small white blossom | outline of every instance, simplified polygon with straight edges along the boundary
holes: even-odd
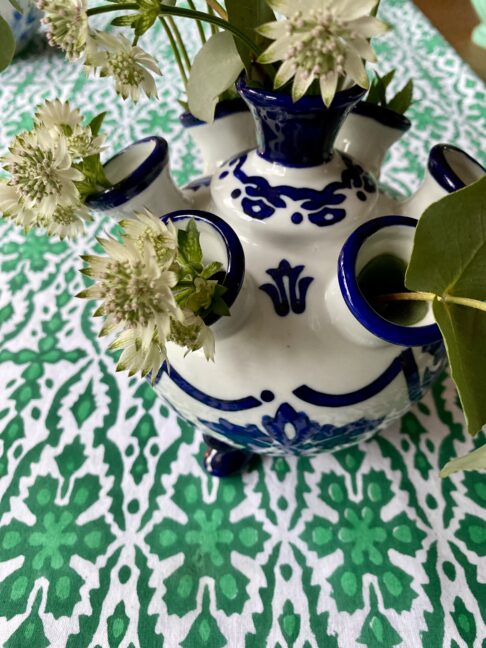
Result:
[[[77,60],[84,54],[89,36],[87,9],[87,0],[37,0],[36,4],[38,8],[44,12],[43,22],[47,28],[47,35],[49,42],[52,46],[57,46],[64,51],[68,60]]]
[[[203,349],[206,359],[210,360],[214,359],[215,344],[213,332],[204,322],[202,318],[194,314],[192,311],[185,309],[183,312],[184,319],[180,321],[171,320],[171,331],[168,340],[187,348],[187,352]]]
[[[3,217],[11,220],[17,225],[22,226],[27,233],[36,220],[36,216],[34,211],[25,207],[22,202],[15,187],[8,184],[5,180],[0,183],[0,213]]]
[[[49,235],[57,236],[61,239],[67,238],[73,239],[84,232],[85,227],[85,223],[92,220],[91,212],[83,203],[79,202],[64,206],[58,206],[52,215],[48,218],[41,214],[37,216],[33,224],[39,227],[44,227]]]
[[[169,269],[176,259],[178,246],[177,233],[174,224],[170,221],[166,225],[147,210],[144,212],[138,213],[133,218],[121,221],[120,223],[127,235],[135,244],[142,253],[147,240],[150,242],[154,250],[158,264],[161,269]]]
[[[366,88],[370,83],[362,60],[376,61],[376,57],[368,39],[385,33],[388,29],[387,25],[369,14],[376,5],[378,0],[267,0],[271,7],[284,15],[287,19],[264,24],[258,29],[259,33],[274,41],[260,57],[259,62],[266,64],[283,61],[275,79],[275,88],[280,88],[293,78],[292,95],[294,102],[304,96],[315,79],[319,80],[322,97],[327,107],[331,104],[337,89],[339,80],[349,78],[355,83]]]
[[[103,32],[96,32],[93,37],[93,43],[97,46],[89,51],[86,61],[87,65],[99,71],[100,76],[110,76],[114,79],[116,92],[125,99],[129,97],[136,103],[140,97],[140,91],[143,90],[148,97],[157,97],[157,91],[153,74],[161,75],[161,72],[154,58],[137,46],[133,46],[129,40],[123,35],[114,35]]]
[[[23,133],[15,137],[9,148],[9,152],[3,160],[5,170],[11,174],[8,185],[15,188],[19,204],[24,208],[33,210],[37,213],[49,218],[59,206],[66,207],[78,202],[79,193],[74,182],[83,180],[83,174],[72,167],[72,160],[68,150],[67,140],[64,136],[52,137],[48,130],[40,128],[33,131]]]
[[[57,99],[53,101],[48,100],[37,109],[34,119],[35,127],[47,129],[53,138],[59,135],[65,136],[69,154],[74,158],[82,158],[96,154],[100,152],[104,139],[102,136],[93,136],[91,128],[82,126],[82,116],[79,110],[71,108],[69,102],[62,102]]]

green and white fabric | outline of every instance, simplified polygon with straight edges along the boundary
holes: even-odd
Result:
[[[447,376],[397,425],[358,447],[312,458],[265,459],[242,476],[220,481],[207,476],[200,465],[203,448],[200,434],[168,411],[146,382],[114,373],[114,360],[97,336],[99,322],[90,317],[94,305],[74,298],[83,285],[79,255],[94,248],[94,236],[113,225],[103,220],[93,223],[87,236],[74,242],[59,242],[32,231],[27,237],[8,223],[0,224],[0,644],[8,648],[74,647],[287,647],[480,647],[486,634],[486,486],[483,473],[460,474],[441,482],[437,471],[451,456],[464,453],[485,440],[468,438],[456,393]],[[418,96],[409,114],[414,128],[393,151],[384,178],[395,191],[409,195],[418,185],[430,146],[441,141],[456,143],[486,164],[484,149],[486,126],[485,88],[408,0],[383,0],[383,15],[396,29],[377,44],[384,70],[400,68],[399,86],[413,75]],[[141,43],[158,58],[164,71],[158,102],[122,103],[107,80],[87,80],[80,66],[69,65],[39,39],[0,78],[0,145],[4,151],[10,136],[30,126],[33,107],[48,97],[68,98],[89,116],[107,109],[105,127],[111,152],[147,134],[164,135],[171,143],[173,173],[181,185],[196,175],[201,164],[189,136],[178,124],[180,88],[170,50],[160,31]]]

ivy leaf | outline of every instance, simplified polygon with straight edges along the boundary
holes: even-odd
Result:
[[[486,444],[464,456],[458,457],[448,462],[440,472],[440,477],[447,477],[456,472],[463,470],[471,470],[486,469]]]
[[[395,112],[399,114],[403,114],[409,109],[412,102],[414,87],[413,81],[411,78],[404,87],[395,96],[388,104],[387,107]]]
[[[0,15],[0,72],[7,68],[10,64],[14,56],[16,44],[15,38],[9,25],[5,19]]]
[[[443,335],[450,364],[452,377],[457,386],[470,434],[476,434],[486,422],[486,400],[485,396],[486,374],[486,312],[447,301],[447,297],[458,297],[484,301],[486,296],[486,175],[473,184],[446,197],[430,206],[423,215],[417,226],[412,254],[405,281],[407,289],[433,293],[436,297],[433,304],[434,315]]]
[[[276,20],[275,14],[267,3],[267,0],[226,0],[226,7],[229,21],[243,32],[253,41],[259,45],[265,44],[268,40],[256,33],[256,28],[261,26],[262,24]],[[235,44],[245,68],[249,79],[251,77],[252,65],[252,53],[246,45],[239,39],[234,37]]]
[[[218,32],[209,39],[200,50],[194,60],[188,84],[187,90],[189,107],[194,116],[205,122],[212,122],[214,118],[214,112],[220,95],[230,87],[236,80],[243,68],[243,65],[230,32]]]

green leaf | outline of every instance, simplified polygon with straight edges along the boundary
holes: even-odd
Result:
[[[434,315],[443,335],[450,364],[452,377],[457,387],[470,434],[476,434],[486,422],[486,400],[485,396],[486,374],[486,312],[447,301],[448,297],[460,297],[483,301],[486,297],[486,176],[473,184],[444,198],[428,208],[418,223],[411,260],[406,275],[405,285],[412,290],[430,292],[437,296],[433,304]]]
[[[486,422],[486,400],[485,396],[486,374],[486,313],[475,309],[444,302],[436,299],[433,305],[434,316],[443,336],[451,369],[451,374],[457,388],[470,434],[477,434]]]
[[[404,114],[409,108],[412,102],[414,87],[413,81],[414,80],[410,79],[400,92],[398,92],[388,104],[388,108],[399,114]]]
[[[98,135],[103,123],[107,113],[105,110],[104,112],[100,113],[93,118],[88,125],[91,130],[93,136],[95,137]]]
[[[111,22],[111,25],[121,27],[127,26],[132,28],[137,21],[139,17],[136,13],[131,15],[116,16]]]
[[[187,94],[190,109],[194,116],[205,122],[212,122],[214,118],[214,112],[220,95],[233,84],[242,70],[243,65],[231,34],[227,32],[218,32],[209,39],[200,50],[195,58],[188,83]]]
[[[447,294],[481,300],[486,299],[486,175],[472,185],[451,194],[430,206],[419,220],[415,235],[414,246],[405,281],[407,287],[412,290],[432,292],[437,295]]]
[[[212,263],[206,266],[201,273],[201,276],[206,279],[209,279],[214,275],[219,272],[222,268],[222,264],[219,262],[212,262]]]
[[[9,25],[4,18],[0,15],[0,72],[7,68],[10,64],[14,56],[16,44],[15,38]]]
[[[265,0],[226,0],[226,7],[229,21],[248,36],[248,37],[258,45],[263,45],[270,42],[255,31],[262,24],[276,20],[275,14]],[[246,45],[238,38],[234,37],[235,44],[245,68],[249,79],[251,78],[252,66],[252,53]]]
[[[486,444],[464,456],[458,457],[448,462],[440,472],[441,477],[447,477],[456,472],[463,470],[473,470],[486,469]]]

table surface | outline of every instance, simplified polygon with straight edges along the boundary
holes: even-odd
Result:
[[[471,41],[471,35],[473,28],[479,24],[479,20],[469,0],[414,0],[416,4],[432,22],[447,40],[482,79],[486,81],[486,49],[480,47]]]
[[[366,443],[329,455],[265,459],[244,475],[220,482],[206,475],[200,466],[202,447],[200,434],[169,411],[146,383],[115,374],[113,357],[97,337],[97,322],[89,318],[94,306],[72,298],[84,286],[78,256],[93,247],[94,235],[112,225],[102,218],[91,225],[87,236],[74,242],[59,242],[33,232],[26,237],[7,223],[0,226],[0,642],[7,647],[163,646],[170,647],[320,647],[383,646],[480,648],[486,635],[485,500],[484,474],[466,473],[441,482],[437,471],[451,456],[466,453],[485,438],[472,441],[465,432],[455,390],[447,376],[398,424]],[[405,195],[418,186],[430,147],[438,141],[455,142],[486,163],[484,148],[486,129],[485,87],[408,0],[383,0],[383,13],[396,29],[379,44],[382,71],[401,65],[400,84],[413,75],[418,99],[409,112],[414,127],[393,150],[385,169],[386,184]],[[31,124],[32,107],[47,97],[69,98],[87,114],[108,110],[105,128],[113,151],[146,134],[163,134],[171,141],[173,174],[181,185],[197,173],[201,163],[191,140],[179,127],[174,64],[161,32],[148,39],[147,48],[158,55],[164,70],[159,102],[121,103],[106,80],[86,79],[80,67],[65,65],[61,56],[46,49],[40,40],[3,75],[0,87],[0,145],[3,150],[12,135]]]

